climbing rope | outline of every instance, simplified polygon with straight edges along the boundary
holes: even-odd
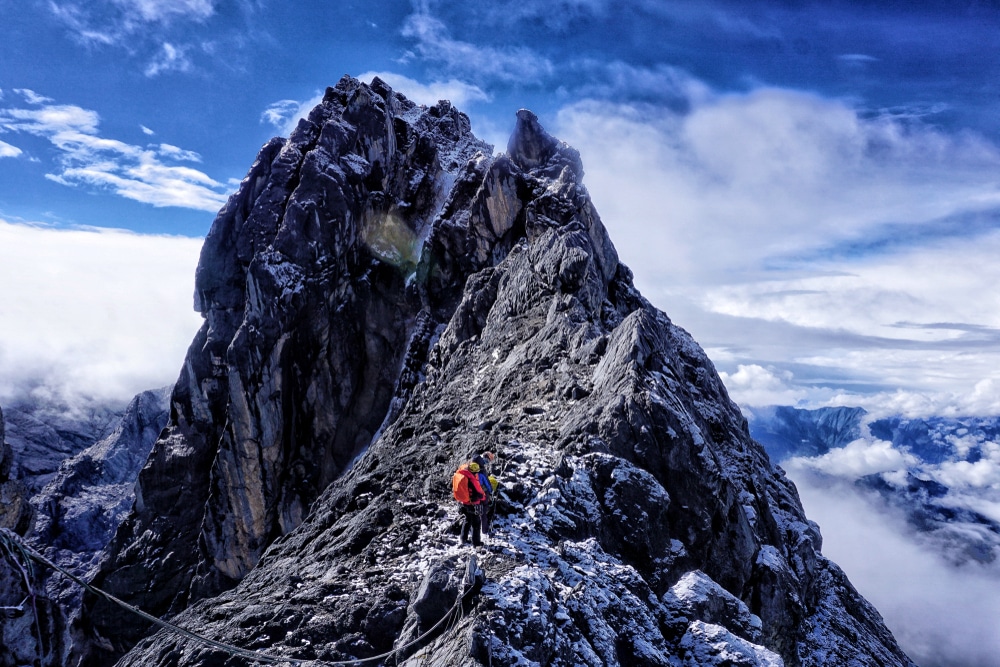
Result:
[[[468,582],[463,578],[463,592],[457,596],[456,602],[437,623],[416,639],[382,654],[369,657],[340,661],[326,661],[315,659],[283,658],[244,649],[208,638],[151,615],[92,585],[48,559],[22,540],[22,537],[3,527],[0,531],[0,542],[10,554],[15,564],[27,578],[28,574],[18,561],[12,557],[16,551],[22,555],[29,571],[31,570],[30,559],[62,574],[92,593],[109,601],[163,629],[237,657],[242,657],[249,660],[271,664],[311,665],[318,667],[338,667],[356,665],[386,659],[423,641],[458,612],[459,617],[464,616],[462,605],[469,592]],[[43,646],[39,635],[39,647]],[[37,609],[35,616],[37,625]],[[31,590],[29,582],[29,595]]]
[[[23,612],[26,604],[30,598],[34,621],[33,625],[35,630],[39,653],[45,652],[37,605],[37,599],[31,582],[36,576],[30,560],[23,544],[17,539],[11,540],[7,535],[17,537],[16,533],[5,528],[0,530],[0,545],[19,572],[23,581],[27,595],[17,607],[4,607],[3,611],[10,611]],[[15,556],[19,553],[21,555],[20,559]]]

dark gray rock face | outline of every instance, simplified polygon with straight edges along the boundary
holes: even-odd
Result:
[[[581,182],[583,171],[577,151],[547,135],[531,112],[521,111],[506,154],[497,156],[470,133],[468,119],[446,103],[419,108],[375,79],[370,86],[345,77],[287,140],[269,143],[212,227],[197,275],[198,302],[207,322],[193,343],[173,395],[171,419],[139,477],[136,508],[110,545],[94,582],[121,598],[213,639],[302,660],[341,661],[397,650],[385,663],[415,665],[910,665],[875,611],[821,553],[818,527],[806,520],[794,488],[755,441],[700,346],[637,292]],[[72,663],[140,665],[228,665],[226,653],[162,632],[135,644],[146,629],[116,607],[90,600]],[[493,532],[475,561],[449,530],[457,517],[448,482],[458,463],[480,449],[496,450],[503,489]]]
[[[167,418],[168,388],[137,394],[113,425],[94,430],[96,434],[110,429],[107,436],[64,461],[42,490],[33,494],[21,480],[3,480],[0,486],[3,501],[1,527],[11,528],[50,559],[85,577],[92,574],[96,561],[133,504],[135,480]],[[4,641],[0,649],[0,665],[42,664],[62,665],[73,639],[67,634],[74,616],[80,608],[82,591],[77,585],[33,562],[31,568],[16,554],[8,554],[0,567],[0,606],[16,608],[0,621]],[[56,429],[40,420],[48,411],[35,409],[28,420],[21,411],[21,424],[32,423],[31,433],[51,436]],[[77,433],[81,444],[88,427],[65,428],[74,422],[64,416],[54,420],[65,432]],[[9,469],[10,446],[5,447],[0,458],[0,469]],[[30,451],[48,438],[33,438]],[[0,423],[0,443],[4,431]]]
[[[53,478],[62,462],[108,435],[121,416],[121,410],[105,406],[78,408],[42,402],[29,404],[24,402],[5,407],[7,441],[14,453],[10,477],[24,482],[30,494],[34,495]]]
[[[21,535],[25,534],[30,527],[32,519],[32,512],[29,503],[30,492],[25,484],[15,476],[15,456],[12,448],[6,439],[3,412],[0,410],[0,528],[5,528]]]

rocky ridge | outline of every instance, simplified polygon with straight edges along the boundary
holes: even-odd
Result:
[[[83,576],[92,576],[96,562],[118,526],[132,507],[135,480],[167,418],[168,389],[141,392],[122,410],[107,409],[93,410],[82,422],[49,407],[18,411],[21,423],[34,424],[19,453],[30,455],[32,465],[15,466],[17,455],[7,443],[2,451],[0,470],[21,471],[33,481],[39,480],[35,473],[51,466],[60,451],[45,451],[44,445],[58,431],[73,434],[71,450],[86,444],[87,434],[106,436],[62,462],[54,473],[45,472],[48,483],[37,493],[21,479],[5,480],[0,487],[3,500],[1,527],[11,529],[48,558]],[[27,567],[23,560],[9,554],[0,564],[0,604],[7,613],[0,623],[4,641],[0,647],[0,665],[64,664],[68,629],[81,604],[82,590],[75,584],[41,566]],[[109,425],[103,425],[104,417],[118,415]],[[94,415],[101,415],[99,428],[93,428]],[[3,417],[0,413],[0,443],[3,443]],[[35,452],[44,452],[44,456],[31,456]]]
[[[420,108],[376,79],[369,86],[345,76],[287,139],[268,143],[207,237],[197,276],[198,303],[206,321],[189,350],[166,425],[139,477],[135,507],[104,555],[95,583],[134,604],[211,638],[293,659],[335,662],[395,651],[386,661],[398,664],[697,665],[910,665],[877,614],[821,551],[820,530],[806,519],[792,484],[769,461],[699,345],[637,292],[582,184],[583,170],[577,151],[547,134],[530,112],[521,110],[505,155],[474,138],[467,118],[446,102]],[[71,663],[145,665],[231,665],[225,653],[164,632],[141,640],[147,628],[118,608],[90,598],[77,628]],[[450,533],[456,516],[446,481],[470,451],[497,450],[504,492],[489,550],[474,555]],[[454,607],[465,612],[416,646],[408,646]],[[477,595],[461,603],[465,582]]]
[[[121,416],[121,410],[101,405],[79,408],[42,401],[35,403],[22,400],[5,407],[6,437],[13,454],[10,476],[22,481],[33,496],[53,479],[62,462],[110,434]]]

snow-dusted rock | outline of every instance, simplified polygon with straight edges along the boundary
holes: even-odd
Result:
[[[780,656],[761,646],[752,643],[732,633],[724,627],[700,621],[693,621],[680,642],[681,660],[679,664],[685,667],[784,667],[784,662]]]
[[[703,622],[723,627],[746,640],[759,643],[762,635],[762,626],[761,619],[752,613],[744,602],[724,589],[701,571],[696,570],[686,574],[663,595],[663,604],[677,617],[688,618],[690,622]]]
[[[134,499],[134,484],[154,442],[167,422],[170,388],[142,392],[132,399],[117,423],[108,435],[76,455],[63,462],[55,476],[31,501],[37,512],[37,519],[31,541],[45,549],[48,555],[65,564],[71,563],[82,572],[88,571],[132,506]]]
[[[135,510],[113,539],[94,581],[109,592],[206,636],[279,656],[334,662],[395,651],[386,663],[433,665],[910,665],[876,613],[821,554],[818,528],[805,517],[794,488],[754,440],[701,347],[638,294],[586,192],[579,153],[547,134],[530,112],[521,111],[506,155],[496,156],[470,133],[468,119],[446,103],[419,108],[376,79],[370,86],[345,77],[288,139],[269,142],[208,235],[198,274],[198,301],[207,321],[192,345],[174,394],[171,419],[139,477]],[[139,643],[146,626],[104,600],[86,605],[72,659],[88,664],[205,665],[226,663],[225,653],[161,631]],[[458,545],[449,479],[470,451],[494,449],[503,490],[488,549],[477,552],[482,587],[454,617],[437,618],[467,588],[470,548]]]
[[[10,477],[23,481],[31,494],[35,494],[52,479],[62,462],[109,434],[121,415],[121,411],[107,406],[94,406],[81,408],[43,402],[29,403],[22,402],[5,407],[6,435],[13,452],[13,465]]]

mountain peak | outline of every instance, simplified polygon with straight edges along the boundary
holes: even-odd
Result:
[[[378,80],[370,85],[345,77],[286,139],[267,144],[207,236],[196,281],[205,324],[194,339],[172,397],[171,417],[139,477],[135,508],[109,546],[93,584],[158,616],[182,613],[185,628],[281,657],[330,662],[392,654],[397,664],[433,664],[716,665],[910,664],[874,611],[819,551],[819,530],[806,519],[793,486],[769,461],[699,345],[636,291],[583,184],[579,153],[549,135],[530,111],[521,110],[505,156],[472,135],[467,117],[447,103],[420,108]],[[74,632],[84,664],[156,665],[164,655],[182,665],[208,665],[219,656],[163,632],[137,645],[149,628],[101,598],[89,601]],[[450,530],[459,514],[448,483],[459,464],[485,449],[495,452],[502,490],[488,550],[473,555]],[[450,609],[463,611],[444,632],[426,635]]]

